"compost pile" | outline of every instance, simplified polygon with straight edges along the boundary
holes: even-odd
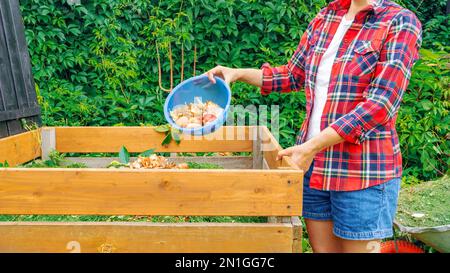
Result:
[[[168,160],[167,158],[154,154],[147,157],[138,157],[135,161],[130,163],[130,165],[129,165],[131,169],[188,169],[189,167],[187,163],[176,164]]]
[[[154,154],[147,156],[139,156],[135,161],[127,163],[121,163],[117,161],[113,161],[106,167],[109,168],[113,167],[116,168],[144,169],[222,169],[222,167],[218,165],[210,163],[206,163],[188,162],[176,164],[163,156],[159,156]]]
[[[450,176],[447,176],[435,181],[424,182],[418,185],[404,188],[400,193],[397,220],[402,225],[410,227],[433,227],[437,226],[450,225]]]
[[[175,123],[182,128],[199,128],[213,122],[220,116],[223,114],[224,109],[218,105],[210,101],[202,102],[200,98],[196,97],[193,103],[185,104],[178,105],[174,107],[170,114]]]

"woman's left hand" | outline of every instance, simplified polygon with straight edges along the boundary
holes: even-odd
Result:
[[[294,164],[296,164],[299,168],[305,172],[308,171],[309,168],[314,158],[317,153],[317,151],[311,147],[308,143],[304,143],[304,144],[296,146],[291,147],[283,150],[278,153],[277,160],[281,160],[283,156],[290,156]]]

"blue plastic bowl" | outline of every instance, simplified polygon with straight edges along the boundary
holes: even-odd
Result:
[[[164,109],[164,114],[167,121],[173,128],[180,130],[183,134],[198,135],[205,135],[214,132],[223,125],[226,120],[231,101],[231,91],[229,86],[220,77],[215,77],[216,81],[216,84],[211,83],[206,75],[202,75],[200,76],[194,77],[184,81],[174,88],[172,92],[168,96],[165,102]],[[222,116],[217,117],[215,121],[208,124],[202,127],[196,128],[183,128],[178,126],[171,117],[170,113],[175,106],[182,104],[186,104],[194,102],[194,97],[200,97],[203,102],[212,101],[224,109]]]

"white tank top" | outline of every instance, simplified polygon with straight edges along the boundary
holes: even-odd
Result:
[[[321,118],[326,101],[331,75],[332,67],[334,62],[340,45],[343,38],[345,34],[352,24],[353,20],[348,20],[343,16],[340,24],[330,44],[324,54],[319,65],[317,73],[316,84],[315,82],[314,99],[313,108],[309,123],[307,135],[307,140],[319,134],[321,130],[320,131]]]

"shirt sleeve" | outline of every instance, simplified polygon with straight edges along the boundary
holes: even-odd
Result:
[[[309,41],[314,31],[314,26],[323,12],[322,10],[317,17],[312,20],[303,34],[296,50],[287,65],[283,65],[278,67],[271,67],[267,62],[261,67],[263,74],[263,81],[261,90],[261,94],[266,95],[270,94],[272,92],[286,92],[297,91],[301,89],[305,82],[305,61],[306,55],[309,49]]]
[[[366,99],[355,107],[352,111],[341,117],[330,125],[337,133],[347,141],[352,143],[359,144],[363,142],[370,131],[380,125],[383,125],[390,121],[396,116],[402,99],[403,94],[408,85],[411,74],[411,69],[414,64],[419,58],[419,49],[421,45],[422,37],[421,23],[413,13],[408,11],[402,11],[393,19],[385,42],[381,50],[379,60],[375,68],[374,75],[371,83],[368,87]]]

